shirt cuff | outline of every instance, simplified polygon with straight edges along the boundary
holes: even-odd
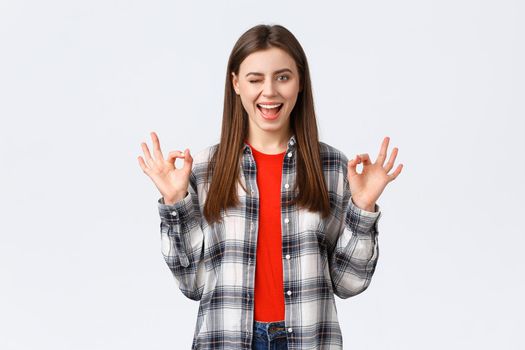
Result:
[[[165,204],[163,197],[160,197],[157,202],[160,217],[163,222],[169,225],[181,224],[181,222],[187,222],[188,218],[191,218],[193,213],[193,207],[192,198],[189,191],[184,198],[180,200],[173,204],[169,205]]]
[[[357,234],[369,234],[378,232],[378,223],[381,216],[381,208],[376,202],[374,212],[367,211],[360,208],[355,205],[351,197],[350,197],[346,214],[345,223],[348,229],[353,232]]]

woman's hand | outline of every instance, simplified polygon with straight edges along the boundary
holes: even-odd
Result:
[[[138,157],[139,164],[146,175],[150,177],[163,197],[165,204],[172,204],[184,198],[187,193],[193,160],[188,149],[184,151],[173,151],[169,152],[167,160],[164,159],[160,146],[159,140],[155,132],[150,132],[153,143],[155,159],[151,157],[148,147],[146,143],[141,143],[142,148],[146,161],[146,164],[141,156]],[[184,158],[184,163],[183,167],[179,169],[175,168],[175,162],[176,158]]]
[[[348,161],[348,178],[353,201],[355,205],[364,210],[374,212],[376,202],[388,183],[395,179],[400,173],[403,165],[399,164],[396,169],[392,174],[388,175],[388,172],[393,168],[395,159],[398,152],[398,147],[393,148],[388,163],[384,164],[386,158],[388,145],[390,138],[386,136],[383,140],[380,151],[375,163],[371,163],[368,153],[358,155],[353,159]],[[357,173],[356,168],[358,163],[363,163],[363,169],[361,173]]]

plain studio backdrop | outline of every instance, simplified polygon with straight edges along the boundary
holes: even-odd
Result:
[[[158,133],[163,151],[190,149],[193,154],[219,141],[227,58],[236,40],[246,30],[257,24],[282,24],[296,35],[309,59],[321,140],[341,149],[349,158],[367,151],[375,161],[383,136],[391,136],[389,151],[399,146],[398,163],[405,165],[400,176],[387,186],[378,202],[383,212],[379,228],[380,258],[371,285],[364,293],[346,300],[336,299],[345,349],[523,349],[524,307],[525,231],[520,223],[524,216],[525,84],[525,7],[522,1],[382,1],[364,2],[246,1],[210,2],[137,1],[1,1],[0,5],[1,222],[0,263],[0,349],[190,349],[199,303],[183,297],[160,253],[160,220],[157,209],[158,190],[138,165],[142,141],[151,147],[150,130]]]

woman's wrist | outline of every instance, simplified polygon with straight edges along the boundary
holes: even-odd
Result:
[[[375,203],[371,204],[367,203],[362,203],[358,201],[353,200],[353,197],[352,200],[353,202],[359,209],[370,212],[375,212]]]
[[[172,205],[185,198],[188,192],[186,191],[184,191],[172,197],[163,197],[164,199],[164,204],[168,205]]]

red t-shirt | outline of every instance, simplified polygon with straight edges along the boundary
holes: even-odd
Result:
[[[265,154],[258,151],[250,145],[256,163],[257,173],[257,184],[259,192],[259,224],[256,257],[255,289],[254,296],[254,319],[263,322],[270,322],[285,320],[285,310],[283,276],[281,214],[281,182],[283,161],[286,152],[275,154]]]

